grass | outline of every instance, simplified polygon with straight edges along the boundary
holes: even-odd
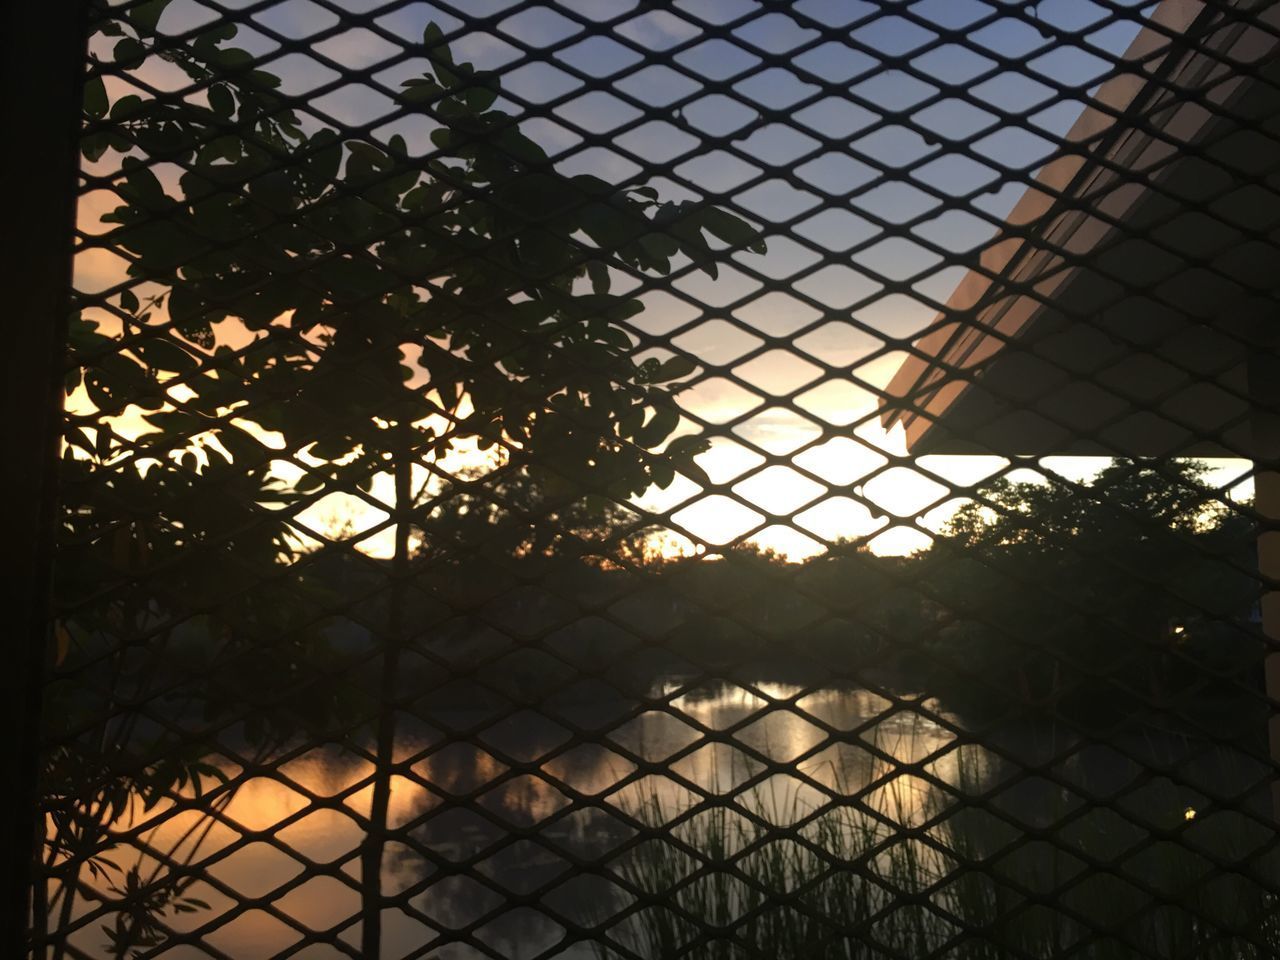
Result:
[[[1280,921],[1272,830],[1236,810],[1190,811],[1170,781],[1139,777],[1139,787],[1105,805],[1080,804],[1078,794],[1055,787],[1037,793],[1030,823],[997,804],[988,810],[960,799],[982,795],[992,774],[975,763],[956,762],[954,794],[899,777],[858,796],[843,783],[829,796],[807,787],[773,789],[768,781],[725,799],[708,800],[681,814],[655,792],[623,806],[640,822],[670,832],[633,847],[613,864],[617,877],[633,894],[633,909],[596,949],[599,957],[801,960],[940,957],[961,960],[1032,958],[1260,960],[1280,955]]]

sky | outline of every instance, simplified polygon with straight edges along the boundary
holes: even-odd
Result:
[[[687,478],[637,497],[635,506],[671,517],[670,551],[713,548],[743,536],[799,560],[838,538],[867,538],[878,553],[902,553],[925,547],[969,486],[1006,467],[997,457],[907,458],[902,436],[879,427],[874,390],[885,385],[904,356],[890,346],[933,323],[975,252],[998,235],[1001,222],[1136,32],[1149,7],[1133,0],[1046,0],[1037,4],[949,0],[758,3],[747,0],[685,0],[659,5],[623,0],[566,0],[528,5],[498,0],[419,3],[338,0],[222,1],[225,9],[250,11],[235,43],[266,59],[288,94],[306,95],[307,123],[364,127],[375,142],[403,135],[411,153],[428,153],[433,122],[421,115],[398,115],[393,97],[403,81],[428,69],[417,45],[430,21],[446,32],[455,58],[500,74],[506,108],[567,174],[590,173],[616,183],[648,183],[667,200],[709,197],[763,228],[768,252],[727,254],[716,279],[691,272],[640,296],[646,306],[634,326],[697,359],[700,367],[680,394],[684,431],[713,437],[699,463],[725,492],[708,494]],[[302,518],[319,530],[365,530],[382,518],[338,495]],[[76,257],[76,288],[101,291],[121,281],[124,262],[97,248]],[[175,0],[159,26],[176,34],[217,17],[212,4]],[[97,218],[115,203],[109,192],[84,196],[79,217],[86,234],[103,231]],[[174,67],[151,58],[138,73],[163,90],[185,85]],[[1099,469],[1098,460],[1052,458],[1039,467],[1079,479]],[[478,462],[476,453],[460,450],[445,464],[450,470]],[[140,429],[137,411],[126,411],[116,422],[124,433]],[[362,544],[372,554],[386,553],[391,543],[383,533]],[[127,93],[127,83],[112,81],[111,96]],[[366,17],[354,27],[337,10]],[[87,410],[84,396],[71,397],[72,409]],[[588,32],[576,16],[606,27]]]

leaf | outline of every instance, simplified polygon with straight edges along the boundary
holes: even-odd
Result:
[[[760,232],[741,218],[719,207],[709,207],[702,210],[697,222],[700,226],[719,239],[735,247],[741,246],[753,253],[762,254],[766,252],[766,244]]]
[[[150,168],[134,158],[126,157],[122,166],[127,172],[125,176],[127,190],[122,186],[117,188],[119,193],[134,204],[141,206],[149,212],[153,212],[168,208],[172,205],[172,201],[165,192],[159,180]]]
[[[448,46],[444,41],[444,33],[436,22],[430,21],[424,29],[423,42],[428,57],[432,62],[440,82],[446,86],[452,86],[457,82],[451,71],[443,68],[454,65],[454,59]]]
[[[70,445],[82,450],[90,456],[95,456],[96,452],[90,434],[82,427],[69,428],[65,433],[66,442]],[[79,370],[75,372],[79,377]]]
[[[133,349],[151,369],[182,373],[192,370],[198,366],[198,362],[194,357],[172,340],[156,337],[134,344]]]
[[[212,48],[237,36],[239,28],[235,22],[228,19],[213,21],[206,29],[202,30],[192,44],[196,46]]]
[[[235,99],[226,83],[217,83],[208,88],[208,96],[210,107],[216,116],[223,119],[230,119],[235,111]]]
[[[242,48],[218,48],[212,57],[217,66],[225,70],[234,71],[244,69],[254,62],[254,58],[248,51]]]
[[[311,137],[307,145],[311,153],[308,160],[309,172],[319,178],[322,186],[337,177],[341,164],[343,153],[340,137],[336,130],[322,129]]]
[[[676,473],[674,466],[666,459],[654,460],[649,466],[650,472],[650,478],[655,485],[661,489],[665,489],[674,481]]]
[[[491,73],[486,72],[485,74],[477,74],[475,79],[483,83],[471,87],[465,92],[464,97],[467,107],[475,113],[480,114],[491,109],[498,96],[497,81]]]
[[[84,157],[92,163],[99,160],[111,146],[111,137],[106,133],[99,133],[80,138],[80,149]],[[104,218],[104,222],[112,222]]]
[[[705,488],[712,486],[710,478],[704,469],[695,461],[694,457],[709,450],[711,446],[710,439],[700,434],[687,434],[673,438],[664,451],[665,456],[675,464],[682,473]]]
[[[672,439],[665,451],[666,455],[673,458],[688,458],[708,451],[711,446],[710,439],[702,434],[684,434]]]
[[[83,97],[83,108],[86,114],[95,120],[101,119],[106,115],[109,108],[109,102],[102,76],[95,76],[88,79],[84,84]]]
[[[591,281],[593,292],[598,295],[607,294],[610,288],[611,280],[607,266],[599,260],[592,260],[587,263],[586,271]]]
[[[261,458],[265,449],[260,441],[247,431],[232,425],[223,430],[219,434],[219,440],[236,461],[240,463],[252,463]]]
[[[679,251],[679,246],[670,236],[655,233],[646,235],[639,240],[638,246],[642,256],[640,264],[647,269],[652,269],[662,273],[667,273],[671,270],[670,260],[673,255]]]
[[[429,78],[412,78],[407,80],[402,84],[403,90],[398,97],[401,101],[407,103],[418,103],[432,101],[440,97],[443,92],[438,83],[434,79]]]
[[[118,65],[128,69],[133,69],[141,65],[147,55],[147,48],[139,41],[130,37],[125,37],[118,41],[113,50],[113,59]]]
[[[131,119],[142,112],[145,104],[141,97],[135,94],[127,94],[116,101],[111,110],[111,120],[120,121]]]
[[[119,296],[119,304],[122,309],[133,314],[136,314],[140,306],[138,299],[132,290],[123,290]]]
[[[208,424],[199,417],[183,411],[162,411],[145,416],[145,421],[160,430],[160,434],[146,434],[139,438],[139,442],[163,443],[170,442],[179,437],[188,437],[204,431]]]
[[[547,159],[547,152],[538,144],[519,130],[515,125],[506,125],[497,138],[496,145],[507,157],[521,162],[533,164],[541,163]]]
[[[183,284],[174,287],[169,297],[169,315],[178,331],[185,335],[190,327],[207,325],[210,318],[204,315],[207,305],[202,296],[199,295],[192,284]]]
[[[658,382],[664,382],[683,378],[695,372],[697,365],[691,358],[683,355],[676,355],[662,362],[654,379]]]
[[[130,8],[127,15],[132,24],[141,31],[152,32],[156,30],[160,18],[171,0],[146,0]]]
[[[246,78],[249,83],[264,89],[273,90],[279,88],[282,84],[281,78],[276,75],[264,70],[253,70],[248,73]],[[294,136],[297,137],[301,135],[295,128],[291,127]]]
[[[679,423],[680,413],[674,405],[664,405],[658,407],[653,416],[643,428],[636,433],[635,441],[639,446],[648,448],[655,447],[668,437]]]
[[[272,170],[248,185],[252,196],[273,212],[286,214],[294,209],[295,199],[292,181],[287,172],[282,170]]]
[[[367,142],[352,140],[346,143],[350,157],[348,161],[348,177],[368,177],[376,172],[388,170],[392,165],[390,158],[380,149]]]

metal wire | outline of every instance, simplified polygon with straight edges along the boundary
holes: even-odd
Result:
[[[1280,167],[1276,5],[1230,0],[854,3],[316,0],[104,0],[94,7],[87,69],[41,777],[41,835],[30,899],[30,957],[1272,957],[1280,947],[1273,734],[1280,458],[1272,369]]]

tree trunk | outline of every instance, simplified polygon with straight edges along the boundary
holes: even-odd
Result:
[[[394,479],[395,548],[392,564],[392,581],[388,598],[381,673],[378,694],[378,718],[376,732],[374,779],[368,830],[361,852],[362,914],[361,954],[364,960],[379,960],[381,953],[381,913],[383,905],[381,868],[388,832],[388,818],[396,739],[396,686],[403,636],[409,550],[412,464],[405,443],[395,456]]]

